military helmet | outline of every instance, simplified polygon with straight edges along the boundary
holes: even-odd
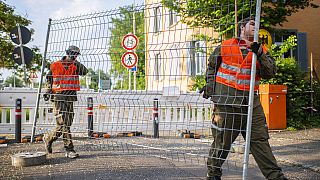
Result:
[[[77,46],[71,45],[71,47],[70,45],[66,51],[66,54],[69,55],[80,55],[80,50]]]

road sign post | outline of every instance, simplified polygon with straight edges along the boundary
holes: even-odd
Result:
[[[17,25],[16,27],[11,30],[10,35],[11,39],[14,43],[18,45],[19,46],[15,48],[13,53],[12,56],[13,60],[18,64],[23,66],[24,72],[24,80],[25,84],[27,84],[26,73],[26,65],[30,63],[33,57],[33,53],[28,47],[22,46],[27,43],[31,40],[31,33],[27,28],[23,26]]]
[[[134,34],[130,33],[129,33],[123,37],[122,43],[122,47],[127,50],[127,54],[126,52],[123,56],[128,56],[126,57],[122,57],[126,59],[124,61],[122,58],[122,64],[126,67],[128,68],[129,86],[129,90],[131,90],[131,77],[132,67],[136,66],[136,65],[138,58],[135,52],[135,48],[136,48],[139,42],[138,38],[135,34],[135,26],[134,28]],[[136,73],[134,70],[134,90],[136,90]],[[131,62],[132,58],[136,59],[136,62],[134,63]],[[132,53],[132,57],[131,56],[129,53]],[[128,51],[132,51],[133,49],[133,53]],[[133,64],[135,65],[132,65]]]

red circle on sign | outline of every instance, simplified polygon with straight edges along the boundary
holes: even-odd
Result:
[[[138,40],[137,36],[136,36],[133,34],[128,34],[124,36],[122,42],[122,47],[127,50],[132,50],[136,48],[138,44]],[[133,37],[134,38],[136,42],[134,46],[130,48],[126,46],[124,42],[125,42],[126,38],[130,38],[128,37]]]
[[[136,53],[132,52],[127,52],[123,54],[121,59],[122,65],[128,68],[132,68],[136,65],[138,61],[138,57]],[[130,65],[129,65],[126,63],[125,62],[126,59],[125,58],[129,53],[129,55],[132,54],[133,55],[135,59],[134,60],[132,64]]]

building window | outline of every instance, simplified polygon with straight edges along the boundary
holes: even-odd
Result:
[[[169,12],[169,26],[170,26],[176,23],[177,21],[177,14],[174,10],[170,9]]]
[[[161,57],[160,53],[159,53],[155,55],[154,71],[154,80],[160,80],[161,76],[160,78],[161,74],[161,67],[162,69],[161,62]]]
[[[293,35],[297,35],[297,32],[294,30],[281,30],[283,31],[279,33],[275,33],[274,36],[274,43],[278,46],[282,44],[283,44],[283,43],[289,36]],[[285,58],[291,57],[296,58],[297,56],[297,52],[295,48],[294,49],[290,49],[288,52],[284,53],[282,57]]]
[[[180,55],[178,46],[174,45],[173,45],[170,50],[170,56],[169,60],[170,64],[170,79],[177,79],[181,78],[180,73]]]
[[[188,58],[188,75],[193,76],[199,75],[203,75],[206,69],[206,50],[205,41],[192,41],[187,44],[189,44],[187,50],[188,48],[188,53],[187,53],[189,57]]]
[[[279,45],[283,44],[283,43],[289,36],[293,35],[297,36],[297,47],[291,49],[287,52],[282,55],[283,58],[287,58],[292,57],[290,58],[295,58],[301,70],[307,72],[308,70],[309,65],[308,62],[309,62],[308,58],[307,39],[307,33],[301,32],[296,31],[298,30],[292,29],[282,29],[274,33],[273,39],[275,44],[279,46]]]
[[[161,9],[160,7],[156,7],[155,9],[154,7],[154,32],[156,32],[156,33],[161,31]]]

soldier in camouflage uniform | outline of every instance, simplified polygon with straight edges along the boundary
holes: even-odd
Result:
[[[218,47],[214,51],[209,58],[208,68],[206,74],[206,84],[199,93],[203,93],[203,97],[208,99],[210,97],[214,104],[214,116],[212,122],[212,132],[214,140],[211,146],[207,163],[207,179],[214,180],[220,180],[222,175],[222,171],[221,167],[228,155],[232,144],[240,133],[245,139],[246,131],[245,133],[248,108],[250,75],[251,63],[247,68],[243,68],[243,61],[238,62],[239,66],[235,67],[232,63],[227,64],[228,59],[226,56],[230,50],[229,56],[234,56],[234,52],[239,52],[237,58],[248,62],[252,59],[245,59],[248,55],[252,58],[252,51],[258,56],[257,69],[257,77],[261,77],[267,79],[274,77],[276,73],[276,68],[275,61],[260,43],[252,43],[253,39],[255,22],[253,18],[249,17],[239,22],[239,26],[240,38],[235,38],[228,41],[233,43],[227,47],[223,47],[224,42]],[[265,115],[261,105],[258,93],[255,93],[254,97],[252,121],[251,148],[251,152],[259,167],[266,179],[270,179],[281,180],[286,179],[281,169],[278,165],[270,147],[268,140],[269,138]],[[258,83],[257,83],[254,90],[257,90]],[[233,57],[228,58],[233,59]]]
[[[47,84],[46,82],[47,90],[48,91],[44,94],[44,98],[47,102],[50,98],[54,105],[54,113],[56,121],[56,127],[50,132],[44,136],[44,140],[46,149],[48,153],[52,153],[52,143],[56,140],[62,135],[63,137],[64,146],[66,150],[66,157],[71,158],[76,158],[80,155],[75,152],[74,147],[72,142],[72,138],[70,130],[73,121],[74,115],[74,111],[73,102],[77,101],[77,93],[80,89],[79,75],[86,75],[88,71],[86,67],[75,59],[80,55],[80,49],[75,46],[70,46],[66,51],[67,56],[63,56],[61,60],[55,62],[50,65],[50,70],[46,76]]]

